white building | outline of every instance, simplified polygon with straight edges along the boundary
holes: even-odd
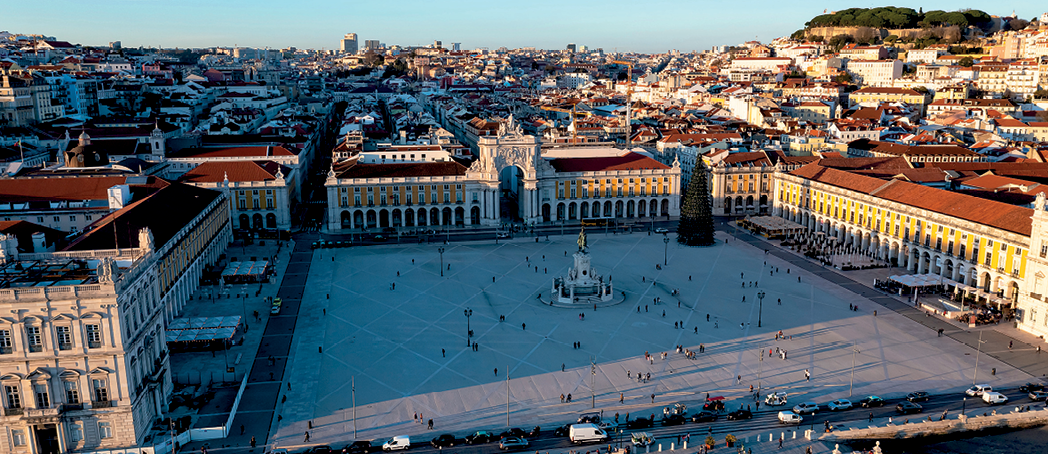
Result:
[[[899,60],[873,60],[869,61],[861,60],[852,60],[847,62],[846,70],[854,77],[854,84],[863,85],[889,87],[893,85],[893,81],[901,77],[903,70],[903,63]]]

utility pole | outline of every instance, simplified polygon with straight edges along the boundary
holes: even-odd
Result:
[[[507,391],[506,396],[507,396],[506,409],[506,415],[507,421],[506,425],[508,429],[510,426],[510,417],[509,413],[510,397],[510,370],[508,366],[506,368]]]
[[[355,376],[351,376],[352,401],[353,409],[353,413],[354,435],[354,439],[358,438],[357,437],[356,410],[355,401]]]
[[[591,409],[595,409],[595,399],[594,380],[596,372],[595,369],[595,364],[594,359],[591,355]]]
[[[851,377],[849,387],[849,397],[851,397],[853,388],[854,378],[855,360],[855,356],[859,351],[853,343],[853,359],[852,364]]]
[[[977,347],[977,353],[975,365],[975,369],[973,373],[973,385],[975,385],[977,380],[978,365],[979,357],[981,350],[981,346],[985,341],[982,340],[982,331],[980,331],[979,343]]]

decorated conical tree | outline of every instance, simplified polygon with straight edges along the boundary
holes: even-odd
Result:
[[[683,199],[680,218],[677,226],[678,243],[689,246],[709,246],[714,244],[714,227],[712,213],[712,204],[708,181],[709,171],[701,158],[697,160]]]

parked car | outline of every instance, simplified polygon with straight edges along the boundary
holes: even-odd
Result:
[[[800,424],[803,420],[802,416],[792,411],[781,411],[777,413],[780,424]]]
[[[387,237],[383,235],[379,234],[377,234],[372,237],[372,240],[378,242],[382,242],[387,241]]]
[[[304,454],[330,454],[332,451],[331,447],[327,445],[321,445],[317,446],[313,446],[304,451]]]
[[[1048,400],[1048,392],[1044,391],[1031,391],[1028,395],[1029,398],[1034,401],[1044,401]]]
[[[573,444],[594,443],[594,442],[598,443],[606,441],[608,438],[608,434],[593,423],[581,423],[579,424],[574,424],[570,427],[569,434],[569,439]]]
[[[859,405],[863,408],[881,407],[886,403],[882,398],[872,395],[864,398],[859,401]]]
[[[554,429],[553,433],[555,437],[567,437],[569,434],[571,424],[567,424],[560,427]]]
[[[909,393],[906,397],[906,400],[910,402],[921,402],[930,400],[930,395],[924,391],[917,391]]]
[[[1036,391],[1042,391],[1045,389],[1045,385],[1034,383],[1027,383],[1019,387],[1019,390],[1024,393],[1028,393]]]
[[[634,429],[649,428],[653,427],[653,420],[649,418],[639,417],[635,419],[628,421],[626,424],[627,429]]]
[[[662,234],[664,233],[668,233],[668,229],[659,227],[661,228],[659,228],[654,229],[655,234],[656,233]]]
[[[523,438],[526,436],[526,432],[519,428],[512,428],[499,434],[499,438],[501,439],[513,437]]]
[[[725,406],[723,400],[713,400],[706,402],[703,406],[703,410],[712,411],[717,411],[724,410]]]
[[[989,391],[990,392],[984,392],[982,396],[983,401],[990,405],[1004,404],[1008,401],[1007,397],[1001,393]]]
[[[738,410],[727,414],[727,420],[737,420],[752,419],[752,412],[745,410]]]
[[[470,445],[488,443],[495,440],[496,436],[492,432],[480,430],[473,433],[464,437],[466,444]]]
[[[815,414],[818,410],[818,405],[813,402],[803,402],[805,403],[800,403],[793,407],[793,412],[799,415],[810,414]]]
[[[665,426],[680,425],[685,424],[686,420],[683,415],[675,414],[671,414],[663,417],[661,421],[661,425]]]
[[[359,440],[343,447],[341,452],[344,454],[368,454],[374,451],[371,441],[365,440]]]
[[[512,237],[510,233],[506,232],[497,232],[496,234],[496,238],[501,239],[508,239]]]
[[[715,413],[703,410],[696,413],[691,417],[692,422],[711,422],[717,420],[717,414]]]
[[[897,404],[896,409],[897,413],[904,414],[919,413],[923,411],[922,406],[916,403],[906,400],[905,400]]]
[[[853,405],[851,401],[847,399],[837,399],[830,402],[827,406],[830,411],[842,411],[847,410],[853,408]]]
[[[525,438],[519,437],[508,437],[502,439],[499,444],[499,448],[503,450],[518,449],[522,449],[527,448],[529,444]]]
[[[454,446],[457,440],[454,435],[450,434],[443,434],[431,440],[431,445],[435,448],[441,448],[450,447]]]
[[[987,384],[978,384],[980,385],[975,385],[966,390],[965,394],[970,397],[980,397],[983,393],[988,392],[992,392],[993,390],[992,386]]]

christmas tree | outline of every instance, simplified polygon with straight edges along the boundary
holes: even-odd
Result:
[[[677,230],[678,238],[678,243],[689,246],[709,246],[714,244],[714,228],[712,214],[712,205],[708,179],[708,170],[701,158],[696,160],[696,165],[692,173],[683,201]]]

